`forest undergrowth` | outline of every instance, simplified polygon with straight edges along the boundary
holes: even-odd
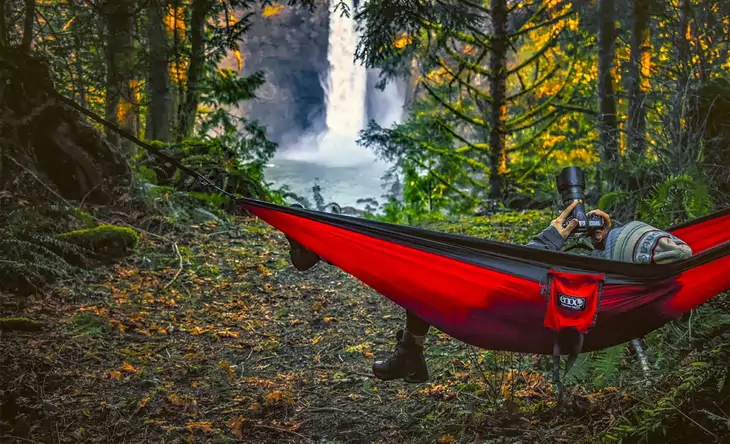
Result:
[[[365,442],[610,442],[657,441],[655,434],[694,434],[697,442],[717,442],[726,436],[727,369],[719,364],[730,355],[728,324],[718,323],[713,331],[694,324],[692,352],[683,354],[674,371],[665,371],[651,386],[612,379],[615,374],[636,372],[636,360],[625,346],[578,364],[564,404],[558,406],[549,377],[549,358],[479,351],[433,330],[426,351],[432,380],[420,385],[378,381],[370,371],[372,361],[392,351],[395,331],[403,325],[403,312],[399,307],[340,270],[322,263],[304,274],[291,267],[285,237],[258,220],[241,216],[176,229],[174,236],[140,230],[138,248],[125,259],[58,281],[51,290],[20,298],[3,295],[0,316],[2,407],[0,429],[1,442],[301,442],[324,443]],[[549,213],[534,211],[431,224],[431,228],[480,236],[520,242],[549,220]],[[687,322],[677,322],[678,335],[686,335]],[[596,372],[604,372],[603,384],[596,382]],[[11,320],[30,320],[14,326]],[[702,322],[707,311],[696,314]]]

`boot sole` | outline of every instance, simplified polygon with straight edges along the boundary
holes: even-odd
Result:
[[[390,381],[399,379],[403,379],[404,382],[409,383],[421,383],[429,381],[429,377],[427,376],[423,378],[416,378],[409,376],[402,376],[398,375],[392,376],[387,376],[381,375],[375,372],[373,372],[376,377],[381,380],[386,381]]]
[[[422,378],[420,379],[415,379],[407,376],[402,378],[406,383],[423,383],[428,381],[429,379],[429,377]]]

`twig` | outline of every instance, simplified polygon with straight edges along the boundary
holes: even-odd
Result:
[[[64,202],[67,206],[72,207],[70,203],[58,193],[49,186],[41,179],[31,170],[27,167],[18,162],[15,158],[7,154],[3,155],[13,162],[19,167],[24,170],[35,178],[37,182],[43,186],[53,194]]]
[[[167,290],[167,289],[178,277],[182,271],[183,269],[183,259],[180,253],[178,248],[177,243],[173,242],[173,246],[176,253],[178,257],[179,263],[178,269],[176,273],[170,282],[167,283],[163,289],[163,290]]]
[[[81,201],[79,205],[79,209],[83,207],[85,202],[88,197],[89,196],[94,192],[96,188],[98,188],[100,184],[97,184],[88,191],[84,196]]]
[[[39,443],[40,442],[29,439],[21,437],[9,435],[2,435],[4,436],[0,436],[0,441],[3,441],[7,439],[12,439],[30,443],[39,444]]]
[[[312,440],[301,434],[294,431],[289,430],[272,426],[257,424],[253,426],[255,427],[253,428],[261,428],[268,429],[280,432],[288,433],[296,435],[308,442],[313,442]]]

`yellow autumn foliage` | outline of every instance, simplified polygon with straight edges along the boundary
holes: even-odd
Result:
[[[174,61],[170,64],[170,77],[174,83],[178,85],[182,85],[185,83],[186,79],[188,63],[184,58],[180,60]]]
[[[243,58],[239,48],[233,49],[233,53],[237,61],[237,65],[238,71],[241,71],[243,67]]]
[[[393,42],[393,46],[396,48],[401,49],[407,46],[412,43],[413,39],[412,40],[412,36],[406,34],[402,34]]]
[[[169,7],[164,18],[165,25],[169,36],[177,38],[179,40],[183,39],[186,31],[185,10],[183,7]]]
[[[448,80],[450,77],[446,68],[440,67],[429,72],[425,77],[430,80],[436,83],[443,83],[445,78]]]
[[[117,106],[117,122],[124,122],[126,119],[132,106],[128,101],[124,100],[120,100]]]
[[[278,2],[275,2],[270,5],[265,6],[262,11],[262,13],[261,13],[263,17],[271,17],[276,16],[280,14],[284,8],[284,5],[283,5]]]

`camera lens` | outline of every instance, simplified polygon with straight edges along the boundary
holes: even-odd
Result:
[[[564,205],[568,206],[574,201],[578,199],[579,203],[572,212],[570,219],[574,218],[578,219],[579,224],[576,228],[576,231],[581,232],[586,230],[586,218],[584,200],[585,177],[583,171],[578,167],[573,166],[564,168],[560,174],[556,178],[557,188],[561,195]]]
[[[568,204],[575,200],[583,200],[584,198],[585,179],[583,171],[577,167],[571,166],[563,169],[560,175],[556,177],[557,186],[564,202]]]

